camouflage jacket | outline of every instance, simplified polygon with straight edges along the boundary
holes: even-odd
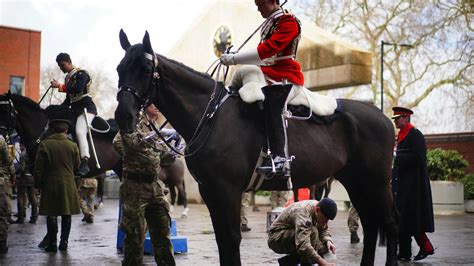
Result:
[[[153,135],[154,132],[146,125],[147,121],[145,117],[141,115],[135,132],[131,133],[123,134],[120,133],[115,136],[113,143],[115,148],[123,157],[123,171],[125,172],[158,176],[161,169],[160,164],[160,159],[165,147],[158,140],[158,136]]]
[[[0,135],[0,185],[4,186],[6,181],[7,182],[13,183],[15,180],[15,169],[14,167],[13,160],[10,155],[8,146],[3,136],[4,135]]]
[[[311,261],[315,261],[315,258],[319,257],[318,253],[313,246],[311,242],[311,233],[315,233],[317,237],[325,246],[328,241],[332,241],[331,234],[327,224],[322,226],[317,224],[315,207],[316,208],[318,201],[314,200],[305,200],[307,201],[302,201],[292,204],[282,211],[282,212],[273,223],[270,228],[270,232],[274,232],[282,230],[295,230],[295,245],[298,252],[300,254],[307,258],[311,258]]]

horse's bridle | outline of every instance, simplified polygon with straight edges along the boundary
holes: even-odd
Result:
[[[153,70],[151,80],[149,87],[146,91],[147,91],[147,95],[141,95],[137,89],[132,86],[126,84],[119,87],[119,89],[117,93],[117,102],[119,99],[119,97],[122,92],[127,92],[133,95],[139,102],[141,107],[145,106],[146,104],[150,102],[150,95],[153,90],[152,89],[158,85],[158,80],[159,82],[160,76],[158,70],[158,66],[159,64],[157,55],[154,52],[153,54],[145,52],[144,54],[145,58],[151,60],[153,63]]]
[[[9,94],[7,94],[8,96],[7,100],[0,101],[0,105],[8,105],[9,110],[8,114],[9,113],[7,124],[6,126],[7,134],[10,135],[11,130],[13,126],[13,121],[18,113],[14,106]]]
[[[8,97],[8,99],[4,101],[0,101],[0,105],[9,105],[9,119],[7,125],[7,133],[9,136],[10,142],[12,138],[10,135],[11,132],[13,127],[13,120],[17,120],[18,112],[14,105],[13,101],[12,101],[11,97]],[[48,130],[48,124],[47,122],[43,130],[40,135],[36,138],[30,150],[33,150],[36,146],[40,144],[41,141],[45,136]],[[18,123],[18,122],[19,121],[15,122]]]

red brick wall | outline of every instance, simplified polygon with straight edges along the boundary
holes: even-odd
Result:
[[[32,30],[22,29],[0,26],[0,94],[8,91],[10,84],[10,76],[19,76],[25,78],[25,87],[24,92],[26,96],[35,100],[38,100],[39,95],[40,77],[40,59],[41,37],[41,32]]]
[[[469,167],[465,170],[470,173],[474,173],[474,132],[468,132],[464,133],[437,134],[425,135],[426,140],[428,149],[440,148],[448,150],[457,150],[469,163]]]

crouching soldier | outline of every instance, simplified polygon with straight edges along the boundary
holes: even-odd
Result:
[[[331,199],[325,198],[320,201],[312,200],[296,202],[284,209],[271,226],[269,233],[268,246],[274,251],[279,254],[289,254],[277,260],[280,265],[309,265],[317,263],[319,265],[335,265],[327,262],[324,258],[331,256],[330,253],[335,254],[336,247],[333,242],[328,226],[328,220],[332,220],[336,217],[337,209],[336,203]]]

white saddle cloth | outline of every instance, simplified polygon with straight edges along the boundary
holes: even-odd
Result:
[[[259,67],[250,65],[240,66],[235,73],[230,84],[229,85],[240,89],[239,94],[243,101],[249,103],[265,99],[265,96],[262,91],[261,88],[267,85],[266,79]],[[334,97],[323,95],[309,90],[303,86],[294,84],[287,99],[287,104],[292,105],[302,105],[311,109],[316,115],[325,116],[333,114],[337,107],[337,103]]]

